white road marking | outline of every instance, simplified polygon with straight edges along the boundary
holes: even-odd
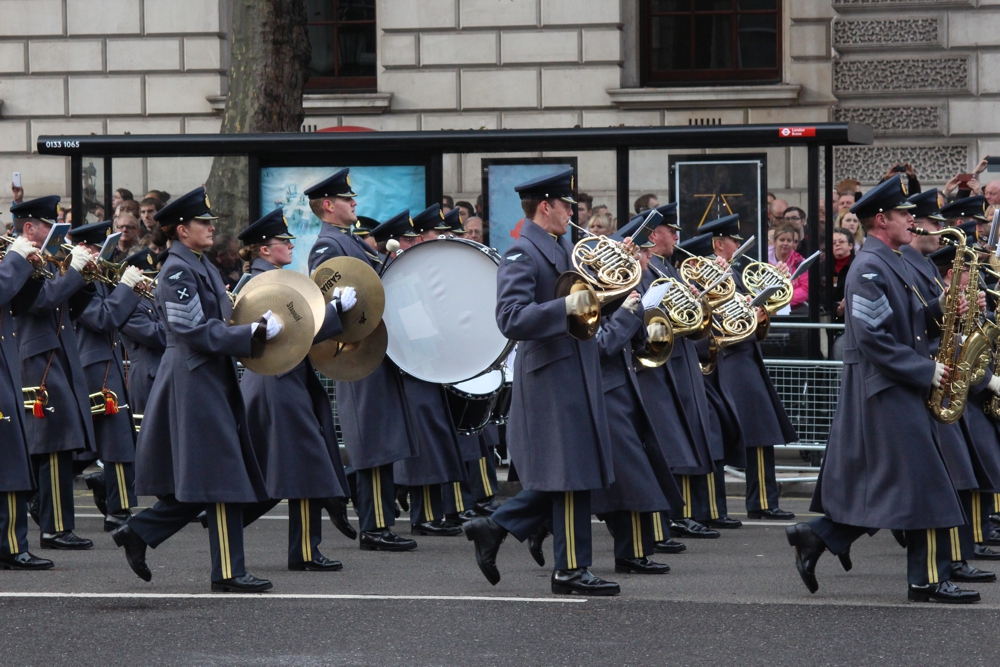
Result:
[[[588,601],[584,598],[534,598],[479,596],[398,595],[356,594],[291,594],[269,593],[192,593],[188,594],[128,593],[90,593],[86,592],[72,593],[48,592],[0,592],[0,598],[67,598],[90,599],[211,599],[215,600],[236,599],[261,599],[328,600],[402,600],[425,601],[477,601],[500,602],[553,603],[583,603]]]

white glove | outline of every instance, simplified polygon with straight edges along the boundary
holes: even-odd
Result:
[[[82,246],[74,246],[71,252],[71,262],[70,266],[78,272],[82,272],[87,265],[93,261],[94,257],[89,250]]]
[[[357,302],[356,291],[353,287],[347,286],[342,288],[338,287],[334,289],[334,298],[339,299],[340,304],[339,312],[348,312]]]
[[[932,380],[932,384],[934,388],[941,388],[946,366],[939,362],[935,362],[935,368],[934,375]]]
[[[652,322],[647,327],[647,334],[650,342],[658,343],[667,341],[667,330],[665,325],[661,322]]]
[[[989,391],[995,395],[1000,396],[1000,376],[995,375],[989,380],[988,387]]]
[[[266,340],[271,340],[281,332],[283,326],[280,320],[272,314],[272,310],[268,310],[263,316],[266,321]]]
[[[594,312],[594,307],[590,301],[589,292],[585,290],[581,290],[570,294],[565,298],[566,315],[582,316]]]
[[[17,237],[9,247],[9,251],[16,253],[25,258],[32,254],[37,254],[38,251],[34,244],[23,237]]]
[[[641,301],[641,297],[637,294],[630,294],[623,303],[622,307],[633,314],[638,314]]]
[[[142,271],[134,266],[128,266],[125,270],[121,277],[119,282],[131,289],[135,287],[138,283],[144,279]]]

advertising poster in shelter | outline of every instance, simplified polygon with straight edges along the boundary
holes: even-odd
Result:
[[[323,167],[270,167],[261,169],[261,215],[265,215],[279,207],[283,209],[291,234],[295,235],[293,262],[288,268],[308,274],[308,255],[318,236],[322,223],[311,211],[308,198],[303,194],[308,188],[339,170],[342,166]],[[426,168],[422,166],[374,166],[350,167],[351,187],[357,194],[357,214],[383,221],[408,207],[413,214],[426,208]]]
[[[701,226],[726,215],[737,213],[740,217],[740,233],[744,240],[756,235],[758,242],[748,255],[755,258],[766,257],[767,239],[766,198],[766,154],[742,154],[738,155],[676,155],[670,157],[672,200],[678,201],[678,216],[682,230],[681,241],[697,236]]]
[[[574,157],[561,157],[557,158],[483,158],[482,164],[484,203],[484,211],[489,223],[489,245],[502,254],[519,236],[524,217],[519,195],[515,190],[516,186],[528,181],[569,168],[576,170],[578,160]],[[574,212],[574,223],[577,218]]]

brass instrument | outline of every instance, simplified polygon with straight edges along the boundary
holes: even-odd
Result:
[[[118,397],[116,393],[110,390],[105,390],[93,393],[89,395],[91,416],[105,416],[117,414],[122,409],[128,409],[128,404],[120,405],[118,402]]]
[[[661,366],[669,358],[675,339],[679,337],[688,337],[695,341],[710,334],[712,325],[712,306],[706,296],[699,297],[694,294],[690,286],[681,281],[667,275],[650,264],[651,269],[661,276],[652,283],[651,288],[664,284],[670,285],[668,291],[662,297],[658,308],[646,310],[646,326],[655,321],[664,323],[667,328],[668,341],[664,343],[649,344],[650,353],[636,354],[636,359],[643,367],[650,368]]]
[[[50,279],[54,278],[54,274],[45,268],[46,263],[40,254],[33,253],[28,255],[27,260],[34,269],[32,277],[38,279]],[[16,240],[10,237],[0,235],[0,241],[8,246]],[[3,258],[10,251],[1,251],[0,258]]]
[[[755,296],[768,287],[775,286],[780,289],[763,306],[769,314],[773,314],[790,304],[794,294],[793,285],[789,276],[775,266],[765,262],[752,261],[743,269],[742,276],[743,284],[750,293]]]
[[[960,278],[966,267],[967,256],[971,254],[973,262],[970,269],[978,265],[974,251],[966,247],[966,235],[959,229],[951,227],[936,231],[927,231],[916,227],[914,231],[918,234],[952,237],[948,240],[957,246],[952,268],[953,278],[945,293],[940,345],[935,360],[951,369],[948,379],[941,382],[941,386],[933,389],[927,403],[933,417],[941,423],[951,424],[959,420],[966,406],[970,387],[975,383],[973,379],[977,373],[981,379],[985,368],[978,372],[981,357],[988,351],[989,343],[987,338],[978,328],[978,310],[970,307],[970,313],[959,321],[958,310],[961,299],[969,293],[969,289],[962,290]],[[974,304],[978,299],[978,283],[971,280]]]
[[[699,256],[692,256],[687,258],[682,262],[679,270],[683,279],[688,283],[698,288],[700,292],[704,293],[706,288],[715,283],[714,287],[705,295],[712,304],[720,303],[733,297],[736,292],[735,282],[731,278],[718,282],[720,278],[726,274],[727,270],[715,260]]]
[[[608,237],[588,235],[574,245],[571,258],[573,269],[562,274],[556,283],[555,298],[563,298],[572,293],[586,290],[590,295],[591,311],[581,316],[569,316],[569,333],[580,340],[587,340],[595,335],[600,325],[600,308],[605,304],[629,293],[640,283],[642,276],[641,268],[638,261],[625,245]]]
[[[143,414],[133,414],[132,416],[136,433],[141,433],[141,426],[143,418]]]
[[[34,417],[39,418],[44,418],[45,412],[54,413],[54,408],[48,406],[48,393],[41,386],[22,388],[23,402],[24,409],[32,411]]]

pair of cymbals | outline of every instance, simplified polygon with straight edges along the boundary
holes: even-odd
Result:
[[[331,302],[335,288],[349,286],[355,289],[357,302],[351,310],[341,314],[342,333],[334,336],[333,340],[345,343],[359,342],[374,332],[382,320],[385,304],[385,291],[378,275],[367,262],[351,257],[336,257],[324,262],[314,270],[310,278],[319,288],[326,302]]]
[[[371,374],[383,362],[388,346],[388,333],[384,322],[380,320],[374,331],[369,335],[359,341],[346,343],[331,339],[318,343],[312,347],[309,357],[314,367],[325,376],[336,381],[349,382],[359,380]]]
[[[313,282],[303,275],[293,271],[273,270],[254,277],[241,290],[234,306],[231,321],[235,325],[256,323],[268,310],[282,323],[281,331],[273,338],[267,341],[261,356],[254,358],[240,358],[240,362],[249,370],[262,375],[275,375],[290,371],[305,359],[323,322],[326,307],[321,293]]]

